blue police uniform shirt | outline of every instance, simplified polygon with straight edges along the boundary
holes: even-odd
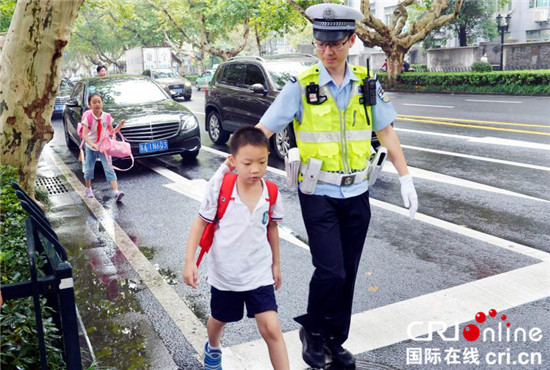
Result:
[[[299,83],[295,80],[287,82],[278,96],[261,118],[260,122],[271,131],[275,133],[282,131],[286,126],[296,118],[301,121],[303,113],[302,101]],[[341,110],[345,109],[349,101],[352,90],[353,81],[360,81],[347,64],[345,76],[340,87],[334,81],[322,63],[319,61],[318,66],[320,70],[319,77],[319,83],[320,87],[327,86],[336,103],[337,107]],[[373,126],[373,131],[378,131],[383,129],[392,123],[397,116],[395,109],[377,80],[377,104],[372,106]],[[318,182],[314,192],[315,195],[323,195],[335,198],[347,198],[357,196],[364,193],[368,190],[368,181],[364,181],[360,183],[346,186],[340,186]]]

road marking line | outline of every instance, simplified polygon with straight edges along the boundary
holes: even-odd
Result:
[[[400,118],[414,118],[434,120],[439,120],[455,122],[466,122],[491,124],[502,125],[507,125],[522,126],[531,127],[550,128],[550,125],[527,124],[523,123],[504,122],[498,121],[493,121],[477,120],[457,118],[438,117],[424,116],[412,115],[402,114],[397,116]]]
[[[528,134],[539,135],[550,136],[550,133],[522,130],[501,128],[499,127],[494,127],[477,125],[465,124],[461,124],[453,122],[444,122],[440,121],[426,120],[407,118],[398,118],[398,120],[403,121],[407,121],[424,123],[445,125],[452,126],[473,128],[476,129],[494,130],[496,131],[511,132],[524,133]]]
[[[510,241],[477,231],[426,215],[417,212],[415,220],[419,221],[462,235],[508,250],[541,260],[546,260],[550,261],[550,254],[521,244]],[[171,189],[202,202],[207,181],[202,179],[198,180],[190,180],[166,168],[159,166],[150,166],[144,162],[144,164],[161,175],[173,181],[173,183],[165,185]],[[413,177],[422,178],[455,185],[497,193],[514,196],[544,202],[549,202],[549,201],[469,181],[455,178],[450,176],[435,173],[413,167],[409,167],[409,171]],[[371,205],[396,213],[408,218],[409,214],[408,209],[378,200],[370,198]],[[293,244],[305,249],[309,249],[308,245],[295,237],[291,229],[281,228],[280,233],[281,237]],[[395,168],[389,161],[384,167],[383,171],[391,173],[397,173]],[[214,150],[213,151],[225,155],[226,153]],[[286,172],[283,172],[283,176],[286,177]]]
[[[415,221],[420,221],[433,226],[458,234],[507,250],[514,252],[543,261],[550,262],[550,253],[546,252],[514,242],[462,226],[427,215],[417,212],[415,216]],[[370,198],[371,205],[409,217],[409,210],[404,208],[375,199]]]
[[[468,283],[352,315],[351,329],[345,347],[353,353],[357,354],[410,340],[407,330],[411,323],[420,321],[424,324],[411,327],[411,334],[415,337],[424,336],[430,333],[427,322],[434,321],[444,322],[448,327],[474,320],[476,312],[493,308],[499,312],[550,297],[550,280],[548,276],[550,262],[547,261]],[[224,369],[261,369],[270,367],[268,352],[264,341],[260,339],[224,349]],[[298,330],[284,333],[289,354],[290,368],[306,368],[301,358],[301,345],[298,335]]]
[[[528,149],[535,149],[546,150],[550,151],[550,145],[532,142],[525,141],[504,139],[493,137],[479,137],[460,135],[436,132],[416,130],[412,129],[398,128],[394,128],[394,130],[399,131],[431,136],[436,136],[447,137],[466,140],[471,142],[505,146],[520,147]]]
[[[444,108],[451,109],[455,108],[455,106],[437,105],[431,105],[419,104],[407,103],[403,103],[400,105],[410,106],[427,107],[440,108]]]
[[[400,145],[404,148],[433,153],[465,158],[473,159],[481,161],[504,164],[514,166],[539,170],[544,171],[550,171],[550,167],[547,167],[529,164],[491,158],[471,155],[459,153],[419,147],[407,145]]]
[[[86,198],[85,193],[85,187],[50,146],[46,145],[42,152],[49,155],[75,192],[80,196],[94,216],[101,224],[135,271],[163,308],[174,323],[197,353],[195,357],[202,362],[203,347],[207,333],[205,327],[192,311],[188,307],[186,303],[176,291],[170,287],[156,269],[96,198]]]
[[[491,100],[472,99],[465,99],[465,101],[474,102],[483,102],[498,103],[502,103],[517,104],[521,104],[524,102],[520,101],[515,101],[509,100],[509,101]]]

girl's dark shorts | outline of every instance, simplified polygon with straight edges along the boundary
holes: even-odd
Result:
[[[277,307],[273,285],[259,287],[252,290],[239,292],[231,291],[224,291],[211,287],[211,315],[217,320],[225,323],[238,321],[242,319],[245,305],[247,310],[247,317],[252,318],[257,314],[268,311],[273,311],[277,312]]]

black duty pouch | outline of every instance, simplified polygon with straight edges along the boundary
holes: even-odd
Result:
[[[320,93],[320,89],[319,85],[312,82],[310,84],[306,86],[306,97],[308,104],[317,105],[319,105],[323,103],[327,100],[327,96],[322,96],[318,93]]]

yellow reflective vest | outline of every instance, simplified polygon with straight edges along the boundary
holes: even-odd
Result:
[[[315,158],[323,161],[321,170],[348,173],[356,172],[364,169],[370,156],[372,128],[372,119],[371,108],[361,104],[363,79],[367,76],[367,69],[360,66],[349,66],[360,81],[352,81],[353,85],[350,102],[344,110],[339,110],[334,99],[326,86],[320,88],[319,95],[328,97],[326,101],[317,105],[307,103],[306,86],[312,83],[319,84],[319,67],[315,65],[297,76],[300,85],[303,110],[302,122],[295,120],[293,125],[302,163],[307,164],[310,158]],[[365,114],[369,115],[369,120]]]

